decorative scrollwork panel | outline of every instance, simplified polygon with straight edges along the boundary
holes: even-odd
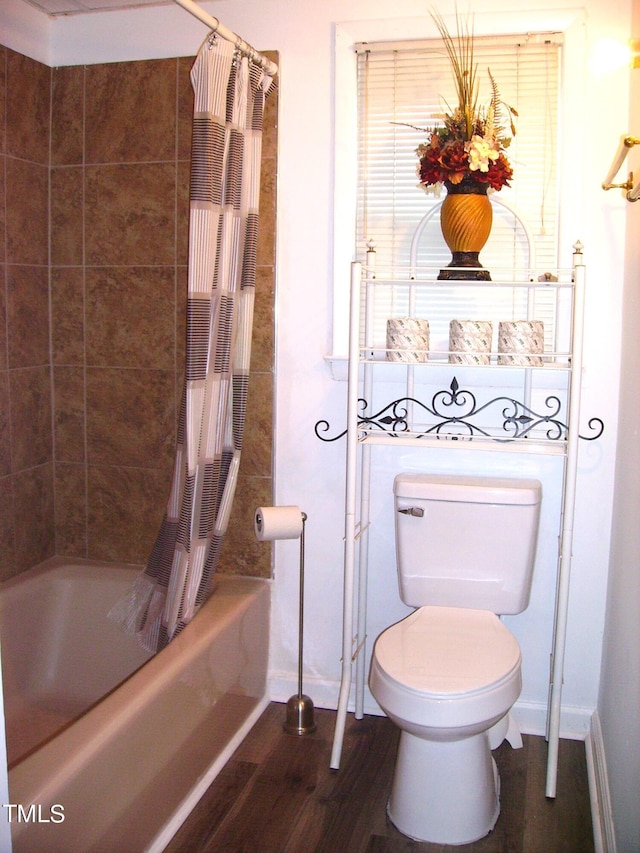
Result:
[[[413,397],[401,397],[370,413],[368,401],[360,397],[358,409],[358,428],[364,433],[385,433],[391,436],[410,435],[417,439],[428,437],[465,439],[486,438],[504,442],[532,438],[549,441],[563,441],[567,439],[568,426],[561,418],[562,401],[554,394],[546,397],[542,411],[537,411],[520,401],[508,396],[499,396],[480,404],[472,390],[461,388],[455,376],[448,389],[438,390],[427,404]],[[336,441],[346,435],[347,429],[333,436],[325,435],[332,428],[326,420],[319,420],[314,427],[318,438],[326,442]],[[579,438],[591,441],[600,437],[604,430],[604,422],[599,418],[593,418],[587,423],[591,433]],[[498,424],[497,429],[484,426],[487,416]],[[426,420],[425,425],[415,426],[421,416]]]

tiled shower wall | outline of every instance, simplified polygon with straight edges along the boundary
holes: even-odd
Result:
[[[166,504],[172,468],[178,407],[183,381],[188,233],[188,193],[192,94],[189,80],[190,58],[51,69],[0,46],[0,506],[0,579],[9,577],[55,554],[143,564],[150,551]],[[247,421],[240,481],[220,571],[269,577],[270,547],[254,541],[253,508],[272,501],[273,302],[274,296],[277,96],[267,102],[263,155],[258,282]]]

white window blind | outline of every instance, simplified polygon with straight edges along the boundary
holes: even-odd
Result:
[[[424,215],[441,201],[418,187],[416,148],[426,135],[415,128],[431,128],[438,123],[437,115],[458,106],[449,59],[441,41],[434,41],[358,44],[358,148],[357,257],[364,260],[370,240],[376,247],[376,265],[382,275],[402,275],[409,267],[411,240]],[[480,255],[481,263],[491,271],[521,270],[532,265],[535,274],[542,274],[558,266],[557,235],[557,190],[556,171],[561,37],[553,33],[522,36],[475,38],[473,55],[478,67],[479,105],[489,106],[491,90],[487,67],[495,78],[501,97],[518,111],[516,135],[506,152],[514,173],[510,186],[503,189],[493,197],[509,206],[494,203],[494,223],[489,241]],[[419,268],[446,266],[452,258],[440,232],[439,217],[436,212],[422,232],[416,255]],[[439,303],[415,307],[416,315],[430,318],[433,337],[446,349],[445,339],[456,298],[455,286],[443,285]],[[386,318],[404,314],[402,288],[376,297],[374,332],[375,344],[384,345]],[[517,319],[522,306],[502,304],[496,288],[497,305],[482,304],[483,318]],[[549,305],[548,335],[553,336],[553,305]],[[537,316],[545,317],[545,305],[538,307]],[[531,258],[528,237],[534,241]]]

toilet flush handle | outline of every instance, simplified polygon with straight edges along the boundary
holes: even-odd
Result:
[[[424,509],[420,507],[410,507],[406,508],[400,509],[397,511],[403,514],[421,518],[424,516]]]

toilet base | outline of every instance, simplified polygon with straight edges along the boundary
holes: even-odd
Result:
[[[489,747],[492,751],[497,748],[506,740],[513,749],[519,749],[523,747],[523,741],[520,729],[512,714],[508,713],[497,723],[488,730]]]
[[[490,750],[487,732],[456,741],[428,741],[402,730],[392,788],[387,807],[388,818],[400,832],[416,840],[446,844],[460,844],[471,843],[485,836],[493,829],[500,812],[498,772]]]

